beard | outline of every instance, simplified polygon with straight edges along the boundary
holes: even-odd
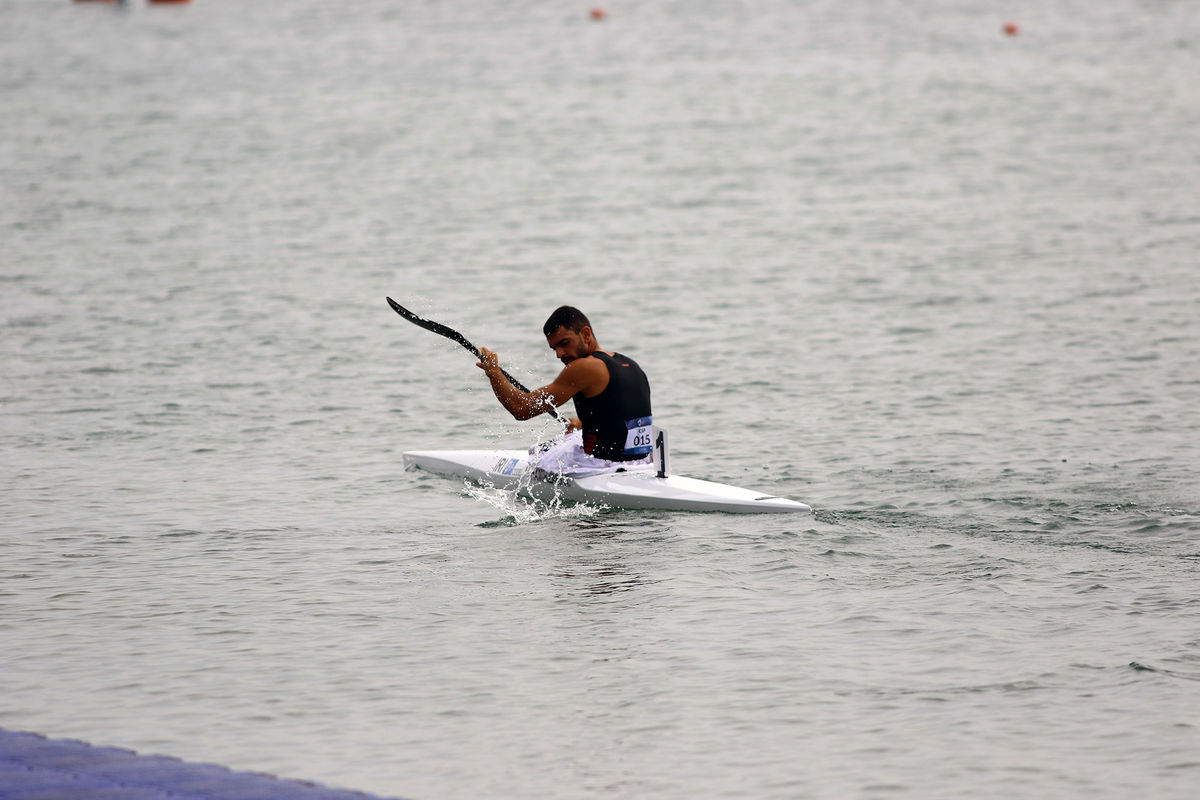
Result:
[[[566,365],[580,358],[590,355],[590,351],[588,351],[586,345],[581,341],[575,354],[561,357],[560,360],[564,365]]]

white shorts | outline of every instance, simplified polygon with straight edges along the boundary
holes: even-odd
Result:
[[[530,466],[550,474],[568,477],[583,477],[614,472],[632,466],[652,463],[650,454],[640,460],[615,462],[593,456],[584,452],[581,431],[575,430],[561,438],[551,441],[546,449],[541,450],[545,445],[530,448],[531,459]]]

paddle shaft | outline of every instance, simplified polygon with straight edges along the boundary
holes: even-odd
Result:
[[[477,358],[481,358],[480,350],[471,342],[459,332],[443,324],[422,318],[400,305],[391,298],[387,297],[387,302],[396,313],[416,325],[446,338],[457,343],[470,352]],[[501,368],[502,374],[519,390],[526,393],[531,391],[506,371]],[[551,415],[556,419],[564,421],[553,406],[547,403]]]

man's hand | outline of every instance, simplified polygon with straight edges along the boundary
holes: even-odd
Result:
[[[480,361],[475,365],[484,370],[485,374],[490,375],[500,370],[497,354],[486,347],[480,347]]]
[[[485,347],[480,347],[480,359],[475,366],[483,370],[488,379],[497,398],[504,407],[518,420],[525,420],[554,409],[553,403],[548,399],[545,390],[525,391],[515,386],[499,365],[498,354]]]
[[[580,418],[576,417],[571,417],[566,420],[567,427],[565,431],[569,433],[574,430],[582,430],[582,422]]]

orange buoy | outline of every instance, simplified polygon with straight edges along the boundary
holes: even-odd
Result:
[[[1019,35],[1020,29],[1017,23],[1013,22],[1008,22],[1004,24],[1003,29],[1004,33],[1009,36],[1014,36]]]
[[[599,21],[605,19],[608,13],[601,7],[593,7],[590,11],[590,17],[594,20]]]

